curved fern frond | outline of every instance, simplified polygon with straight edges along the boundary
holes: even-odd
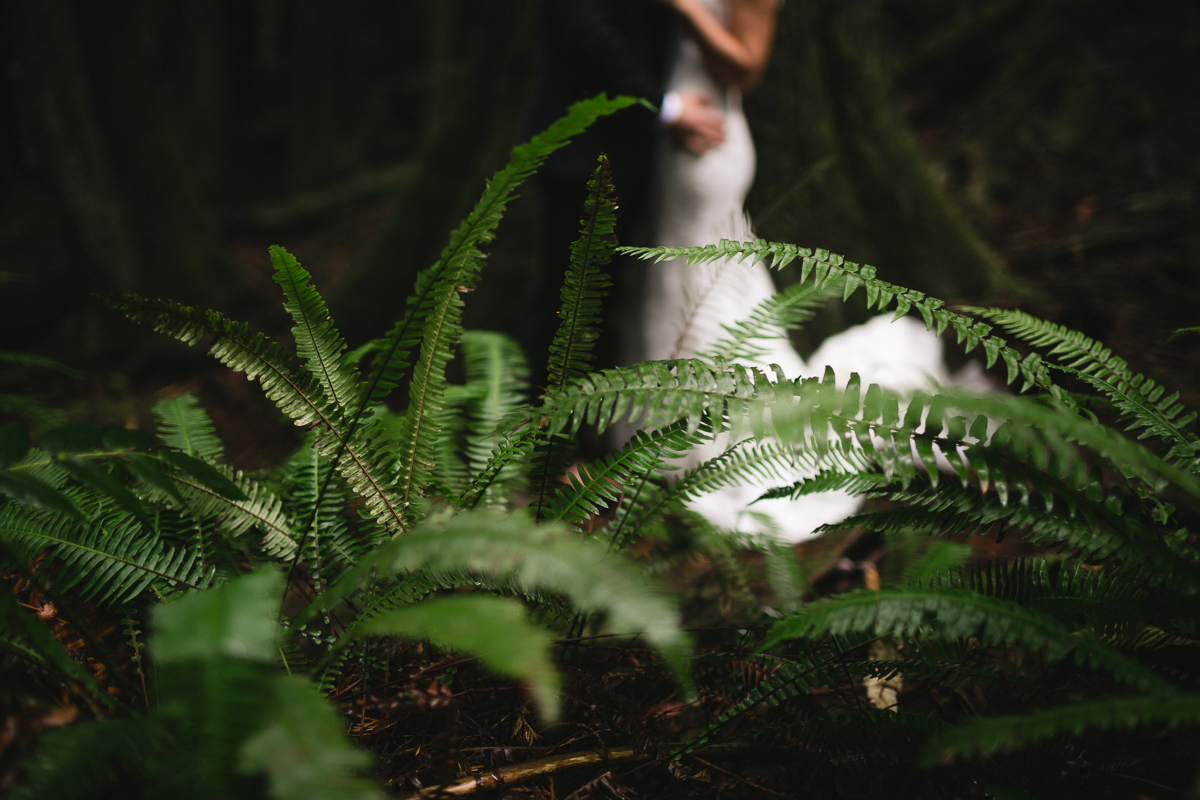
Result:
[[[883,533],[927,533],[932,535],[990,533],[998,524],[1004,531],[1014,531],[1034,545],[1064,544],[1074,549],[1078,557],[1094,562],[1112,563],[1111,569],[1127,577],[1139,577],[1153,585],[1164,581],[1181,586],[1195,585],[1200,579],[1199,571],[1164,544],[1156,532],[1145,526],[1135,515],[1118,513],[1109,503],[1099,502],[1063,482],[1020,463],[1001,462],[983,448],[969,448],[964,459],[978,476],[987,476],[986,486],[942,482],[935,486],[926,477],[914,477],[908,487],[890,484],[876,489],[864,488],[863,494],[903,502],[904,506],[852,516],[827,529],[860,526]]]
[[[552,497],[548,505],[547,519],[561,520],[577,528],[582,527],[590,516],[598,512],[600,507],[618,499],[636,476],[647,474],[664,466],[666,460],[680,457],[697,443],[697,437],[689,437],[681,422],[658,431],[640,431],[619,451],[592,465],[580,464],[577,473],[567,473],[569,485]]]
[[[420,569],[435,573],[463,570],[507,578],[524,591],[550,591],[568,597],[579,612],[604,612],[609,628],[622,633],[639,632],[663,654],[680,675],[684,677],[684,658],[689,649],[688,637],[680,630],[678,613],[672,601],[649,584],[641,570],[612,553],[601,543],[582,541],[564,527],[553,523],[541,525],[519,513],[501,514],[488,511],[474,511],[429,521],[407,534],[379,547],[314,601],[298,621],[346,597],[379,576]]]
[[[298,356],[305,361],[307,369],[339,416],[344,417],[358,405],[359,389],[357,370],[350,363],[343,363],[342,355],[347,347],[335,326],[320,295],[310,283],[310,275],[285,248],[275,245],[269,248],[270,260],[275,268],[274,279],[284,291],[286,299],[284,306],[296,323],[292,330]]]
[[[546,630],[529,622],[526,608],[516,600],[482,595],[465,595],[437,598],[415,605],[383,613],[358,628],[359,635],[398,635],[433,641],[441,646],[473,653],[492,671],[517,678],[529,684],[545,720],[557,720],[559,709],[558,689],[560,682],[550,657],[551,637]]]
[[[787,331],[796,329],[812,317],[817,309],[841,293],[836,285],[818,287],[811,283],[796,283],[774,294],[756,307],[749,317],[732,325],[722,325],[727,335],[708,347],[699,356],[716,362],[742,360],[753,362],[760,361],[767,351],[759,342],[784,337]]]
[[[923,766],[929,767],[949,762],[956,758],[984,758],[998,752],[1021,749],[1058,735],[1080,735],[1088,729],[1130,729],[1154,724],[1195,725],[1200,722],[1200,696],[1193,694],[1177,694],[1169,697],[1125,697],[1109,698],[1042,710],[1031,714],[974,720],[946,731],[929,742],[922,756]]]
[[[878,635],[901,638],[934,636],[955,639],[977,638],[982,644],[1001,645],[1018,644],[1026,648],[1046,647],[1046,658],[1057,661],[1073,651],[1076,662],[1109,671],[1117,680],[1148,692],[1160,694],[1177,694],[1175,687],[1151,670],[1102,642],[1093,635],[1073,630],[1052,617],[1019,604],[961,589],[912,587],[903,590],[867,591],[853,592],[834,599],[811,604],[800,614],[776,623],[764,641],[763,650],[785,639],[809,637],[825,633],[873,632]]]
[[[592,347],[600,334],[602,301],[611,285],[608,275],[601,271],[612,259],[617,242],[614,231],[616,224],[616,201],[608,159],[602,153],[599,163],[587,184],[587,194],[580,223],[580,237],[571,245],[571,256],[561,293],[560,323],[549,351],[546,393],[560,391],[569,383],[582,377],[592,368]]]
[[[529,459],[537,440],[536,433],[528,420],[504,436],[499,445],[482,470],[478,472],[464,491],[459,495],[459,504],[466,508],[474,508],[487,497],[490,489],[494,483],[507,473],[511,474],[517,465]]]
[[[136,598],[154,584],[163,592],[205,588],[216,581],[215,569],[205,566],[195,550],[166,547],[156,535],[147,533],[137,519],[123,512],[110,510],[96,514],[87,525],[81,526],[52,514],[31,512],[9,504],[0,508],[0,537],[6,548],[27,560],[46,547],[63,563],[63,570],[58,580],[60,590],[76,587],[83,597],[108,606],[121,606]]]
[[[231,477],[232,481],[246,496],[246,500],[237,500],[221,495],[187,476],[172,474],[170,478],[179,488],[185,500],[188,513],[199,520],[216,519],[220,530],[227,535],[237,537],[254,527],[263,532],[263,547],[267,554],[276,558],[290,558],[294,554],[299,525],[284,512],[281,499],[270,488],[246,477],[241,471],[233,472],[227,467],[219,466],[219,470]]]
[[[991,326],[945,308],[945,302],[919,292],[875,278],[876,268],[847,261],[843,257],[822,249],[801,248],[793,244],[770,242],[760,239],[753,242],[739,242],[723,239],[718,243],[700,247],[675,248],[667,247],[648,248],[622,247],[617,252],[657,261],[684,258],[689,265],[731,258],[743,259],[750,258],[768,263],[773,269],[780,269],[798,259],[801,263],[800,283],[809,282],[818,290],[840,282],[845,300],[861,287],[866,293],[868,309],[876,308],[881,311],[894,306],[896,319],[913,310],[919,312],[927,329],[935,330],[939,336],[949,327],[953,327],[968,353],[980,345],[984,347],[988,368],[1001,358],[1008,367],[1007,379],[1010,384],[1019,377],[1024,378],[1023,392],[1035,384],[1062,402],[1069,405],[1070,397],[1050,379],[1048,368],[1036,353],[1023,357],[1003,340],[990,334]]]
[[[475,474],[483,473],[491,459],[502,447],[507,438],[501,424],[527,403],[528,367],[519,345],[510,338],[500,333],[479,331],[466,331],[461,339],[466,378],[468,433],[465,447],[470,473]],[[515,475],[515,470],[511,470],[497,479],[502,484]]]
[[[208,462],[221,462],[224,458],[224,447],[209,416],[193,395],[184,394],[172,399],[160,401],[152,408],[152,414],[158,424],[158,436],[167,446]]]
[[[133,321],[191,345],[208,335],[214,336],[209,352],[223,364],[260,382],[267,397],[300,427],[317,427],[316,447],[326,456],[340,451],[344,454],[337,462],[337,468],[352,489],[364,498],[369,513],[389,531],[406,529],[403,501],[395,495],[395,481],[389,470],[391,459],[383,448],[371,444],[381,433],[375,421],[350,426],[341,419],[316,382],[306,375],[294,373],[288,366],[290,359],[285,350],[262,334],[251,331],[246,324],[229,320],[217,312],[200,310],[169,301],[143,299],[134,295],[108,296],[105,303]]]
[[[489,242],[512,194],[554,151],[563,146],[598,119],[635,103],[632,98],[620,97],[610,100],[602,94],[594,98],[576,103],[569,108],[567,114],[528,142],[513,149],[508,165],[492,178],[475,208],[452,234],[438,261],[418,275],[414,295],[409,298],[406,312],[378,347],[367,392],[371,402],[383,401],[401,383],[411,365],[412,352],[422,341],[426,322],[438,302],[438,297],[462,282],[482,260],[477,246]]]
[[[438,429],[437,416],[442,406],[446,366],[461,335],[462,292],[473,290],[485,258],[478,247],[492,240],[495,229],[514,190],[554,151],[587,127],[599,116],[610,114],[635,102],[632,98],[608,99],[604,95],[572,105],[567,115],[525,144],[514,147],[508,165],[492,178],[479,202],[451,237],[438,262],[418,278],[417,296],[410,300],[409,310],[385,341],[375,368],[377,377],[367,389],[372,399],[389,392],[407,369],[409,354],[419,337],[421,345],[409,385],[409,401],[399,438],[399,470],[398,489],[409,518],[415,518],[416,503],[429,479],[431,460]]]
[[[739,416],[748,411],[748,401],[756,396],[758,391],[772,386],[761,372],[735,364],[716,367],[700,360],[644,362],[632,367],[612,369],[596,372],[558,392],[546,396],[543,408],[549,432],[567,430],[574,435],[582,424],[596,425],[600,432],[628,415],[628,423],[659,429],[685,418],[689,432],[694,433],[705,420],[716,434],[727,429],[726,415]]]
[[[1109,397],[1121,412],[1128,425],[1125,430],[1142,430],[1140,439],[1154,434],[1175,447],[1172,454],[1193,458],[1200,447],[1196,434],[1185,429],[1197,418],[1195,413],[1180,416],[1184,410],[1177,393],[1165,396],[1165,389],[1151,380],[1130,370],[1126,362],[1100,343],[1078,332],[1061,325],[1036,318],[1019,310],[967,307],[965,310],[992,321],[1016,337],[1036,347],[1049,348],[1047,355]]]

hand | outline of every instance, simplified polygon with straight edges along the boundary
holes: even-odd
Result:
[[[722,143],[725,138],[723,114],[715,107],[712,97],[706,94],[697,92],[679,92],[682,107],[680,115],[669,127],[687,149],[701,156],[710,149]]]

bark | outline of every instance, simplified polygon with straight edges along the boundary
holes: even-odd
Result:
[[[518,140],[534,50],[536,3],[532,0],[497,3],[486,0],[426,0],[424,22],[429,32],[428,126],[416,176],[396,195],[389,224],[340,290],[336,305],[345,310],[337,317],[351,342],[381,335],[401,313],[418,271],[434,262],[452,230],[478,199],[487,178],[504,164],[507,152]]]
[[[881,278],[949,300],[981,300],[1003,289],[1006,279],[1002,262],[969,227],[935,181],[904,116],[889,77],[889,64],[883,42],[880,0],[817,0],[786,4],[782,10],[775,54],[763,87],[747,99],[759,149],[759,178],[749,203],[762,237],[829,249],[877,266]]]
[[[69,0],[15,0],[10,7],[11,43],[14,47],[11,72],[14,76],[16,116],[21,120],[27,152],[56,187],[83,252],[99,275],[85,282],[93,287],[133,291],[138,285],[139,259],[129,222],[129,211],[120,193],[93,104],[74,10]]]

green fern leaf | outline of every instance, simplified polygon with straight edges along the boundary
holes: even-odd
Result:
[[[175,398],[158,402],[152,409],[152,414],[157,422],[159,437],[167,446],[191,456],[210,462],[221,462],[224,458],[224,447],[210,418],[193,395],[185,394]]]
[[[254,380],[259,380],[268,398],[298,426],[318,429],[316,445],[323,455],[342,454],[337,460],[337,468],[352,489],[364,498],[367,510],[386,529],[394,532],[406,529],[403,501],[395,495],[395,480],[390,471],[391,457],[374,443],[381,433],[374,419],[355,425],[345,423],[323,395],[319,386],[307,375],[294,373],[289,367],[289,355],[261,333],[252,332],[246,324],[231,321],[216,312],[199,310],[168,301],[148,300],[132,295],[106,298],[107,304],[130,319],[188,344],[195,344],[208,334],[214,337],[209,353],[222,363]]]
[[[581,541],[562,526],[554,524],[538,525],[519,513],[500,514],[482,510],[429,521],[405,535],[381,546],[315,600],[297,623],[368,584],[377,572],[387,575],[420,569],[436,574],[461,570],[507,577],[521,590],[555,592],[569,597],[580,612],[605,612],[610,628],[623,633],[639,632],[660,651],[682,677],[684,673],[684,657],[689,648],[687,636],[679,629],[678,614],[671,601],[648,584],[640,570],[616,556],[600,543]]]
[[[468,414],[468,434],[465,447],[470,473],[477,475],[486,470],[490,460],[501,449],[507,438],[502,424],[527,403],[528,368],[520,348],[511,338],[495,332],[466,331],[461,339],[466,377],[466,391],[470,399],[466,406]],[[493,484],[504,484],[516,477],[517,470],[510,468],[497,476]]]
[[[341,800],[383,800],[387,797],[371,780],[355,776],[370,766],[372,759],[367,753],[355,747],[344,735],[343,722],[336,710],[312,683],[297,676],[273,676],[267,701],[268,720],[266,726],[242,744],[237,765],[245,773],[266,773],[273,800],[312,800],[316,798],[337,798]]]
[[[358,635],[396,635],[432,641],[440,646],[476,654],[489,669],[499,674],[514,677],[528,683],[546,721],[556,720],[559,712],[558,677],[550,658],[551,638],[547,631],[528,622],[525,606],[514,600],[482,595],[437,598],[415,605],[383,613],[357,628]]]
[[[1078,332],[1061,325],[1045,321],[1016,310],[967,307],[967,311],[992,321],[1012,334],[1036,347],[1049,348],[1047,355],[1109,397],[1121,412],[1129,426],[1125,430],[1143,430],[1142,437],[1154,434],[1175,447],[1174,454],[1193,458],[1200,447],[1196,435],[1185,429],[1195,420],[1196,414],[1180,416],[1184,410],[1177,393],[1165,396],[1165,390],[1153,381],[1132,372],[1126,362],[1100,343]]]
[[[554,152],[588,127],[599,117],[614,113],[636,102],[632,98],[620,97],[610,100],[602,94],[594,98],[576,103],[569,108],[566,116],[552,124],[549,128],[513,150],[508,165],[493,177],[475,208],[454,232],[438,261],[419,275],[413,296],[409,298],[406,312],[380,345],[368,387],[368,394],[372,402],[382,401],[401,383],[412,364],[412,352],[422,342],[428,319],[444,294],[471,281],[481,259],[478,246],[492,240],[495,228],[515,190]]]
[[[286,298],[285,307],[296,323],[292,331],[295,340],[297,356],[305,360],[307,368],[338,415],[343,418],[358,407],[359,393],[357,370],[350,364],[342,362],[342,355],[346,348],[345,343],[335,326],[322,299],[310,282],[310,276],[291,254],[279,246],[271,246],[269,250],[271,261],[275,268],[274,280],[283,288]]]
[[[1200,722],[1200,696],[1193,694],[1178,694],[1170,697],[1116,697],[1041,710],[1031,714],[974,720],[949,730],[929,742],[922,757],[923,766],[930,767],[946,763],[956,758],[983,758],[998,752],[1015,750],[1031,746],[1057,735],[1081,735],[1085,730],[1131,729],[1155,724],[1194,725]]]
[[[896,319],[914,309],[920,314],[925,326],[940,335],[951,325],[968,351],[983,344],[989,368],[999,356],[1009,365],[1008,383],[1024,378],[1023,392],[1035,384],[1063,403],[1070,405],[1070,396],[1050,379],[1048,368],[1039,358],[1024,358],[1001,339],[991,336],[989,326],[948,310],[941,299],[926,297],[923,293],[885,282],[875,277],[876,268],[847,261],[841,256],[819,249],[815,251],[792,244],[769,242],[760,239],[753,242],[735,242],[728,240],[700,247],[675,248],[667,247],[648,248],[622,247],[617,252],[641,258],[659,261],[685,258],[687,264],[701,264],[720,259],[751,258],[768,263],[777,270],[797,260],[801,262],[801,284],[810,284],[818,291],[841,285],[845,300],[861,287],[866,292],[868,309],[877,308],[881,311],[894,305]]]
[[[608,159],[603,154],[587,185],[587,193],[580,225],[580,237],[572,244],[570,261],[561,293],[560,323],[549,352],[546,393],[560,391],[569,383],[583,377],[592,367],[592,352],[595,340],[599,337],[602,318],[602,301],[612,283],[602,269],[611,262],[616,244],[616,201]]]
[[[909,588],[901,590],[855,592],[807,606],[804,612],[777,623],[763,642],[763,650],[786,639],[814,636],[826,632],[836,634],[871,631],[878,635],[902,638],[935,636],[950,639],[978,638],[981,643],[997,645],[1017,644],[1035,649],[1045,645],[1047,658],[1057,661],[1073,651],[1076,661],[1109,671],[1119,680],[1143,690],[1159,694],[1174,694],[1176,689],[1157,674],[1090,635],[1073,630],[1052,617],[1019,604],[965,590],[949,588]]]
[[[201,562],[194,551],[164,546],[156,535],[148,533],[132,515],[108,508],[94,514],[87,525],[81,526],[53,514],[34,512],[9,505],[0,508],[0,540],[7,549],[27,560],[46,547],[64,564],[58,587],[62,590],[74,587],[86,598],[111,607],[126,605],[154,584],[163,592],[203,588],[215,582],[215,571]]]
[[[476,207],[454,233],[439,262],[430,268],[428,279],[418,282],[418,297],[410,303],[409,312],[390,335],[376,369],[379,376],[369,390],[373,398],[378,395],[378,387],[393,383],[407,352],[404,342],[411,338],[418,316],[421,327],[421,347],[409,386],[409,401],[398,442],[400,460],[398,490],[408,516],[415,519],[416,503],[429,479],[445,383],[445,368],[461,335],[462,293],[474,287],[484,261],[478,246],[491,240],[511,194],[552,152],[585,128],[600,115],[611,113],[635,102],[629,97],[610,101],[602,96],[573,105],[567,115],[528,143],[514,148],[509,164],[492,179]]]

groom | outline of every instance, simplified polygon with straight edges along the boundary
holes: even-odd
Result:
[[[723,119],[705,94],[664,91],[672,54],[673,28],[679,22],[669,5],[648,0],[549,0],[544,7],[541,54],[527,127],[530,134],[540,131],[564,114],[570,103],[601,93],[645,98],[662,110],[656,114],[639,105],[601,119],[569,145],[552,154],[537,175],[544,203],[543,278],[523,342],[531,366],[534,386],[545,385],[546,353],[556,331],[561,277],[568,263],[570,243],[577,237],[587,181],[601,152],[608,154],[621,207],[616,236],[623,243],[650,235],[648,215],[657,126],[665,125],[690,148],[698,153],[724,140]],[[618,358],[610,335],[598,342],[597,367],[613,366]],[[607,304],[606,319],[614,306],[628,307],[633,297],[619,297]],[[617,288],[635,294],[628,281],[617,280]]]

